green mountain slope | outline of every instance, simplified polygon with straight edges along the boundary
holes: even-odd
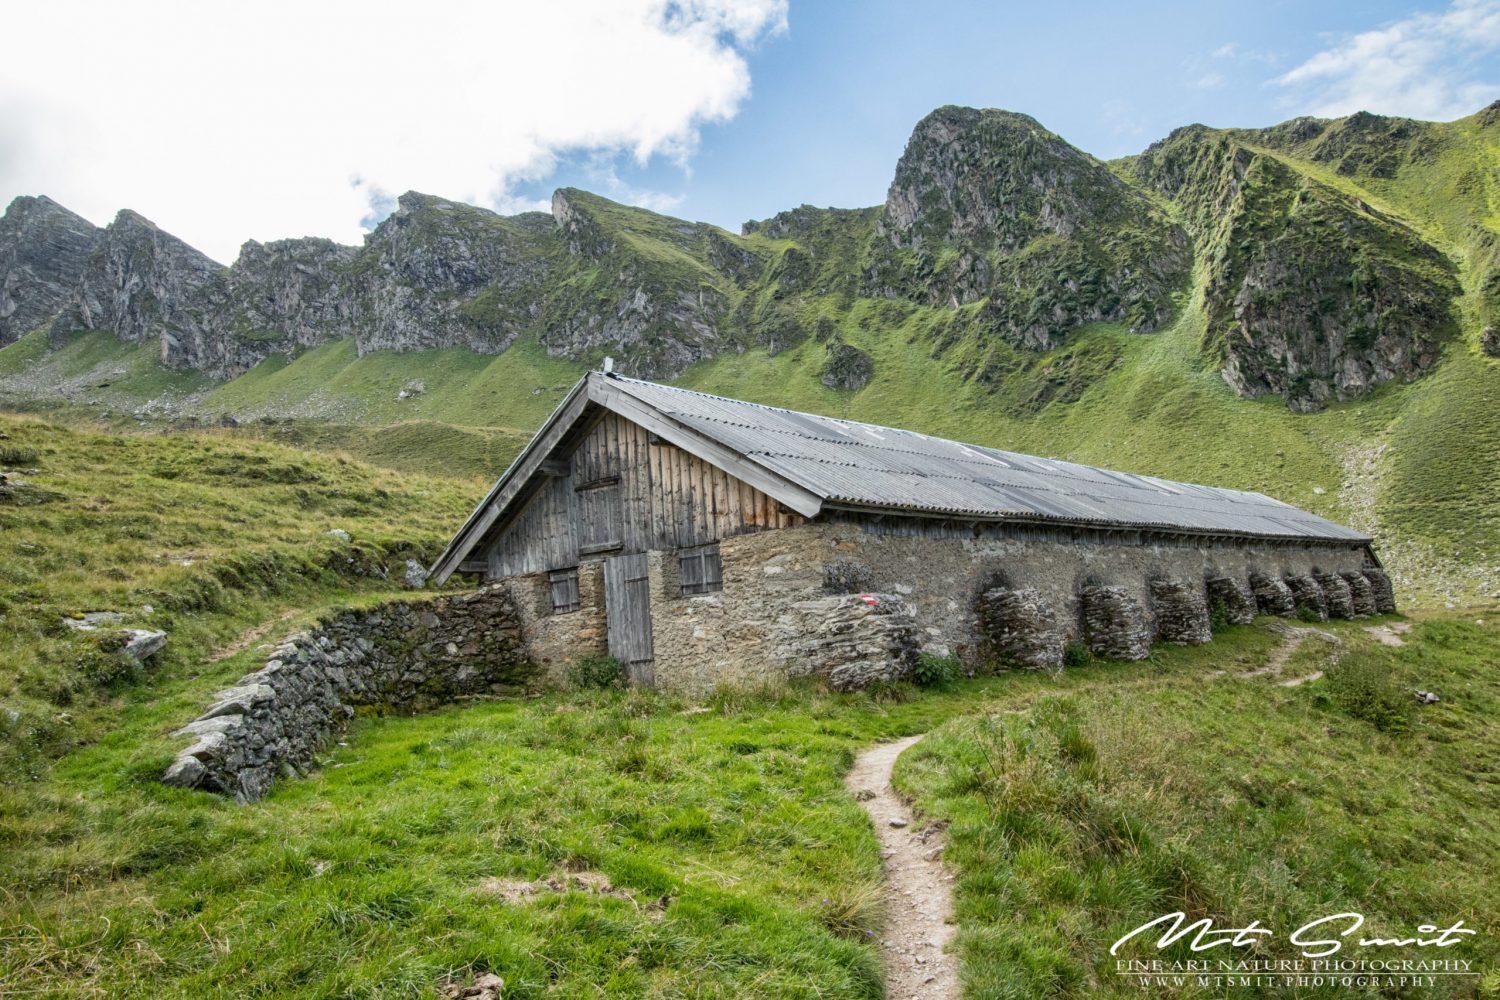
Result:
[[[351,453],[403,469],[494,477],[587,366],[612,353],[632,375],[666,369],[691,388],[1179,479],[1259,490],[1372,531],[1408,598],[1466,603],[1500,596],[1500,363],[1478,347],[1500,296],[1500,108],[1452,123],[1424,123],[1362,115],[1334,121],[1301,119],[1266,130],[1182,129],[1139,156],[1101,165],[1022,115],[941,108],[917,127],[886,206],[852,211],[801,206],[731,234],[568,190],[557,193],[552,216],[501,217],[412,195],[378,241],[384,266],[421,285],[423,267],[444,272],[440,247],[499,226],[508,254],[547,279],[461,277],[457,312],[510,338],[498,354],[467,347],[376,350],[363,334],[286,347],[228,382],[161,366],[150,342],[127,344],[100,330],[57,340],[40,331],[0,350],[0,399],[9,405],[81,413],[241,422],[241,433]]]

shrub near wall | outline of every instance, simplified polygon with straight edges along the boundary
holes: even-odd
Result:
[[[166,783],[228,794],[243,802],[261,798],[278,776],[301,774],[314,762],[314,756],[353,716],[356,705],[377,705],[403,711],[420,711],[466,695],[515,692],[532,677],[515,603],[504,588],[488,588],[474,593],[421,601],[396,601],[365,610],[347,610],[330,615],[311,630],[288,637],[272,653],[264,666],[218,694],[214,705],[178,733],[197,741],[180,754],[162,778]]]

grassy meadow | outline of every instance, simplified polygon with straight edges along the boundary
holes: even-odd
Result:
[[[1012,675],[838,697],[810,687],[721,695],[696,704],[644,691],[554,692],[530,699],[476,703],[420,717],[361,718],[308,779],[280,783],[265,801],[248,806],[155,783],[175,744],[165,737],[215,688],[253,665],[253,651],[124,692],[109,735],[64,757],[43,779],[7,788],[0,814],[0,994],[60,996],[434,997],[441,986],[494,970],[506,979],[506,997],[879,997],[880,855],[867,819],[840,783],[857,750],[877,739],[935,731],[898,763],[897,781],[925,821],[947,823],[966,997],[1086,997],[1132,993],[1112,975],[1106,948],[1120,932],[1172,908],[1286,929],[1329,907],[1361,910],[1379,930],[1460,917],[1483,932],[1463,953],[1491,971],[1497,958],[1491,889],[1500,877],[1495,725],[1500,629],[1466,620],[1422,620],[1398,656],[1382,652],[1357,623],[1333,623],[1339,646],[1311,639],[1279,673],[1255,675],[1284,637],[1263,625],[1227,629],[1211,647],[1163,650],[1143,664],[1088,664],[1060,676]],[[1416,711],[1371,712],[1383,697],[1338,679],[1339,664],[1374,660],[1405,703],[1408,683],[1442,691],[1444,702]],[[1429,996],[1491,995],[1497,983],[1456,980]],[[1321,668],[1329,678],[1286,689],[1279,682]],[[1155,995],[1218,996],[1189,986]]]

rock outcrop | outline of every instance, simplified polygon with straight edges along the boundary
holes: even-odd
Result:
[[[1115,321],[1142,332],[1158,329],[1172,315],[1171,293],[1185,282],[1190,259],[1187,237],[1156,206],[1103,165],[1024,115],[999,110],[943,107],[919,121],[898,163],[864,280],[867,293],[953,307],[983,301],[986,328],[1014,345],[1040,350],[1056,347],[1071,330],[1087,322]]]
[[[820,369],[820,381],[826,388],[850,391],[856,391],[868,384],[874,373],[873,359],[864,350],[840,342],[828,344],[823,365]]]
[[[842,330],[905,325],[918,311],[934,357],[952,351],[953,371],[990,386],[1016,380],[1021,411],[1073,402],[1114,365],[1119,345],[1070,335],[1083,325],[1107,320],[1143,334],[1163,327],[1183,300],[1195,262],[1205,277],[1203,351],[1240,396],[1281,395],[1294,410],[1311,410],[1431,371],[1456,323],[1457,265],[1397,215],[1326,181],[1325,165],[1364,183],[1379,183],[1436,156],[1431,124],[1358,115],[1332,122],[1304,119],[1252,132],[1188,126],[1134,158],[1102,164],[1022,114],[944,106],[916,124],[882,207],[847,210],[801,206],[731,232],[619,204],[574,188],[555,191],[549,211],[507,215],[410,191],[357,248],[312,238],[248,243],[227,269],[128,210],[102,231],[44,198],[18,198],[0,221],[0,346],[49,324],[56,343],[79,331],[103,331],[128,342],[158,340],[163,363],[230,379],[268,358],[342,338],[361,352],[459,347],[495,355],[525,337],[555,356],[591,363],[612,354],[622,372],[650,378],[672,377],[696,361],[757,346],[774,355],[816,337],[826,354],[814,377],[833,389],[856,390],[871,380],[872,360],[842,339]],[[1479,289],[1481,323],[1500,318],[1500,241],[1472,223],[1468,266]],[[1435,177],[1459,198],[1481,185],[1454,172]],[[1497,350],[1492,332],[1480,335],[1481,350]]]
[[[124,342],[159,340],[161,362],[170,367],[220,371],[227,347],[219,327],[229,308],[227,272],[222,266],[133,211],[122,210],[94,241],[77,287],[51,327],[54,344],[81,330],[106,330]]]
[[[9,344],[35,329],[49,324],[70,298],[81,279],[99,229],[46,197],[16,197],[0,221],[0,347]]]
[[[1220,361],[1222,378],[1242,397],[1280,394],[1294,411],[1315,411],[1333,401],[1353,398],[1388,380],[1409,381],[1429,371],[1439,358],[1442,340],[1455,329],[1451,303],[1459,291],[1454,263],[1413,229],[1243,141],[1234,133],[1189,125],[1132,160],[1132,170],[1141,180],[1179,204],[1207,273],[1205,350]]]

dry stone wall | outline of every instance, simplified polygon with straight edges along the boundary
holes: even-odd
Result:
[[[892,594],[849,594],[820,597],[795,603],[780,624],[775,637],[790,676],[814,676],[823,678],[834,691],[850,691],[905,679],[910,673],[920,647],[919,632],[909,609]]]
[[[1298,613],[1313,620],[1324,621],[1329,618],[1326,594],[1312,575],[1299,575],[1286,578],[1286,582],[1292,593]]]
[[[1064,633],[1059,629],[1054,611],[1037,590],[1028,588],[1017,589],[995,588],[985,592],[980,599],[980,619],[994,651],[1003,661],[1028,669],[1056,669],[1062,667],[1065,643]]]
[[[1152,632],[1144,608],[1123,586],[1096,585],[1083,588],[1080,595],[1083,631],[1091,652],[1102,659],[1139,660],[1148,657],[1152,640]]]
[[[1291,616],[1295,611],[1296,606],[1294,594],[1285,580],[1259,572],[1252,572],[1249,576],[1257,607],[1261,614],[1281,616]]]
[[[1351,571],[1340,574],[1350,590],[1352,613],[1353,617],[1359,618],[1368,617],[1377,613],[1375,604],[1374,589],[1370,581],[1364,573]]]
[[[356,706],[378,706],[399,711],[419,711],[468,695],[519,691],[532,675],[516,606],[506,588],[488,588],[474,593],[421,601],[403,601],[333,614],[308,631],[289,636],[274,649],[263,666],[217,694],[211,707],[177,734],[194,738],[193,744],[179,754],[162,779],[170,784],[228,794],[243,802],[260,799],[278,777],[302,774],[314,763],[316,753],[354,716]]]
[[[1238,625],[1250,624],[1254,619],[1256,612],[1256,599],[1248,583],[1229,577],[1224,576],[1211,578],[1206,582],[1210,608],[1220,610],[1227,624]]]
[[[1364,570],[1363,574],[1371,585],[1377,613],[1384,614],[1396,613],[1397,608],[1392,581],[1387,573],[1383,569],[1374,568]]]
[[[1150,582],[1150,593],[1156,620],[1157,638],[1164,642],[1181,645],[1201,645],[1211,641],[1212,635],[1204,587],[1197,583],[1177,580],[1155,579]]]
[[[1188,582],[1202,588],[1214,576],[1249,581],[1253,572],[1274,579],[1322,571],[1362,570],[1366,560],[1362,546],[1228,542],[1127,532],[1093,533],[1009,525],[956,525],[906,524],[907,519],[889,518],[874,524],[853,518],[806,526],[800,541],[821,585],[822,565],[839,562],[839,578],[859,580],[874,590],[896,594],[909,604],[922,631],[924,651],[956,655],[973,666],[982,664],[990,643],[979,613],[979,597],[996,586],[1036,590],[1053,611],[1065,641],[1090,641],[1084,626],[1083,593],[1091,585],[1119,587],[1145,608],[1146,627],[1154,633],[1155,623],[1148,599],[1149,581],[1155,577]]]
[[[1336,573],[1316,573],[1314,579],[1323,590],[1329,618],[1348,619],[1354,617],[1354,611],[1350,586],[1343,577]]]

